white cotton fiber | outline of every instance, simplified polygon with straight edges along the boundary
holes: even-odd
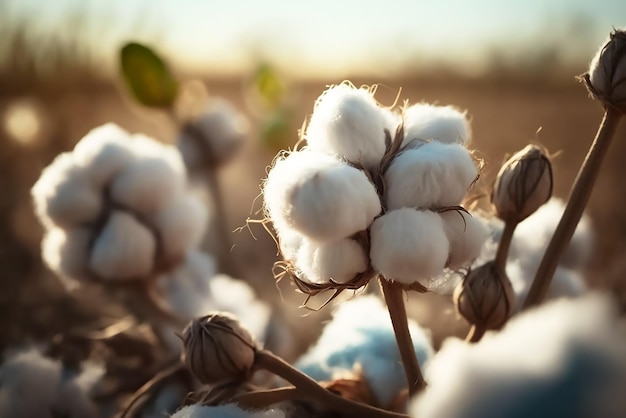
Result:
[[[626,336],[623,318],[619,317],[613,300],[607,295],[590,294],[581,299],[553,301],[511,319],[501,332],[488,333],[479,343],[469,344],[456,339],[448,339],[426,369],[427,387],[412,406],[412,416],[422,418],[501,418],[543,417],[596,418],[625,418],[623,387],[626,383]]]
[[[179,197],[153,216],[151,220],[159,235],[161,242],[164,257],[171,262],[183,258],[186,252],[200,243],[206,229],[208,217],[207,209],[205,205],[198,196],[191,194],[186,194]]]
[[[469,141],[471,134],[470,125],[468,120],[466,114],[451,106],[437,106],[425,103],[420,103],[408,107],[404,112],[404,126],[405,136],[404,145],[408,144],[414,140],[416,145],[423,141],[435,140],[442,143],[466,145]]]
[[[415,282],[428,283],[428,279],[439,275],[444,268],[449,254],[450,245],[445,233],[441,217],[437,213],[430,211],[420,211],[408,208],[403,208],[388,212],[374,221],[371,228],[371,243],[370,256],[373,267],[389,280],[410,284]]]
[[[324,243],[317,243],[309,239],[304,238],[297,254],[295,261],[296,266],[302,274],[301,279],[313,283],[328,283],[331,279],[336,282],[341,283],[345,283],[353,279],[357,274],[365,271],[368,265],[368,261],[365,253],[362,247],[355,240],[347,238],[336,241]]]
[[[257,411],[246,411],[240,408],[235,404],[231,404],[216,406],[202,406],[198,404],[195,404],[184,407],[170,417],[173,418],[285,418],[286,416],[284,412],[279,409],[272,408],[272,409]]]
[[[410,149],[403,152],[394,159],[385,175],[386,184],[385,195],[387,204],[390,209],[396,209],[401,207],[432,208],[459,205],[466,194],[468,189],[477,176],[478,171],[470,154],[463,146],[455,144],[444,144],[432,141],[416,149]]]
[[[56,273],[68,279],[79,280],[85,278],[88,274],[89,252],[89,247],[92,236],[92,231],[85,228],[76,228],[65,230],[57,228],[53,228],[46,233],[42,241],[42,257],[47,266]]]
[[[346,372],[355,372],[360,369],[382,408],[388,407],[393,398],[406,388],[407,384],[389,314],[380,299],[374,296],[361,296],[336,306],[332,321],[327,324],[315,345],[296,363],[296,367],[317,381],[329,381],[336,377],[346,376]],[[422,367],[434,353],[428,333],[411,320],[409,320],[409,327],[417,358]]]
[[[50,165],[44,169],[31,191],[35,207],[35,211],[40,220],[46,225],[54,224],[63,227],[75,226],[96,220],[102,208],[102,197],[99,190],[89,182],[84,168],[78,166],[72,154],[64,153],[56,157]]]
[[[280,252],[284,260],[294,261],[296,257],[299,249],[305,236],[297,232],[287,225],[280,225],[279,222],[274,222],[273,225],[276,232],[279,245]]]
[[[461,210],[451,210],[440,213],[443,223],[444,230],[450,244],[450,252],[447,267],[454,270],[463,267],[468,267],[479,255],[483,245],[489,235],[487,227],[482,223],[481,219]]]
[[[95,241],[91,255],[90,262],[91,269],[99,278],[120,280],[144,278],[151,273],[155,259],[156,243],[154,235],[132,215],[121,211],[113,211],[110,216],[104,228]]]
[[[395,134],[395,126],[391,126],[389,118],[377,104],[372,94],[367,89],[357,89],[345,83],[328,88],[317,100],[314,107],[313,113],[306,129],[305,136],[309,148],[329,154],[339,158],[344,158],[350,162],[360,164],[369,169],[373,169],[378,166],[386,150],[384,129],[392,130],[391,135]]]
[[[363,172],[327,155],[307,150],[294,152],[283,158],[278,160],[268,174],[263,191],[265,206],[270,218],[280,224],[284,224],[313,239],[320,241],[332,241],[347,237],[359,231],[365,230],[381,209],[380,200],[373,185]]]

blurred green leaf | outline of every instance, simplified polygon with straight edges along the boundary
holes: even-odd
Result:
[[[261,129],[260,136],[263,146],[270,151],[275,152],[285,149],[294,144],[297,139],[295,131],[292,132],[291,125],[291,113],[283,109],[278,109],[264,120]]]
[[[138,101],[145,106],[166,108],[172,106],[178,94],[178,82],[174,77],[165,63],[153,50],[146,46],[135,42],[127,43],[121,50],[120,55],[120,64],[122,75],[129,90]]]
[[[253,78],[254,87],[270,109],[275,109],[282,103],[286,89],[284,84],[277,73],[268,64],[262,64],[255,71]]]

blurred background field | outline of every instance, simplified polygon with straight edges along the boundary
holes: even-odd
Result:
[[[181,79],[202,81],[210,97],[225,97],[250,118],[250,135],[242,151],[221,173],[231,231],[246,225],[247,218],[260,218],[259,184],[279,145],[293,146],[298,138],[297,132],[325,86],[349,79],[356,85],[378,85],[376,98],[384,104],[425,101],[467,109],[473,123],[473,146],[486,163],[478,188],[486,192],[504,158],[530,142],[544,144],[554,156],[555,195],[565,198],[601,119],[602,109],[576,80],[611,28],[625,25],[626,3],[607,0],[590,4],[575,1],[529,2],[512,5],[486,0],[465,4],[461,1],[446,2],[446,6],[407,1],[319,2],[185,1],[149,1],[121,2],[69,1],[48,2],[0,0],[0,347],[46,337],[74,325],[83,325],[119,315],[119,309],[97,293],[80,299],[66,295],[53,275],[43,267],[39,253],[42,230],[33,213],[29,191],[42,170],[57,154],[70,149],[90,128],[113,121],[131,132],[142,132],[167,143],[176,141],[175,128],[163,114],[136,106],[123,90],[117,70],[117,52],[124,43],[133,40],[145,42],[161,53]],[[587,278],[591,285],[612,287],[626,302],[626,192],[625,187],[626,123],[622,123],[588,207],[596,233],[594,255]],[[263,298],[281,304],[272,276],[272,265],[276,258],[276,245],[259,225],[235,231],[233,253],[244,276]],[[287,90],[286,110],[278,122],[252,104],[250,93],[254,72],[266,64]],[[296,306],[303,300],[286,284],[280,285],[294,324],[304,321],[315,328],[326,313],[306,314]],[[89,288],[78,290],[89,295]]]

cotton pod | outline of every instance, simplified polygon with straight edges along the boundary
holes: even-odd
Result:
[[[403,144],[409,147],[418,146],[422,143],[434,140],[442,143],[453,144],[467,145],[470,139],[471,133],[470,124],[465,113],[452,106],[440,106],[424,103],[419,103],[408,107],[403,111],[404,125],[404,131],[405,135]]]
[[[359,170],[325,154],[307,150],[294,152],[278,160],[269,172],[263,190],[266,210],[271,220],[288,226],[312,239],[324,242],[337,240],[366,229],[374,218],[381,212],[380,200],[373,185],[363,171]]]
[[[468,150],[459,144],[445,144],[435,141],[431,141],[416,149],[409,149],[399,154],[392,162],[385,174],[385,197],[388,208],[395,209],[403,207],[426,208],[442,207],[459,205],[478,174],[477,168]]]
[[[353,239],[346,238],[336,241],[322,243],[318,243],[310,239],[304,238],[295,259],[295,265],[302,274],[301,279],[307,282],[321,284],[331,282],[346,283],[355,278],[356,275],[365,271],[368,266],[368,261],[363,247]]]
[[[188,250],[197,247],[201,240],[206,229],[208,219],[208,215],[206,206],[198,196],[191,194],[185,194],[172,201],[164,208],[153,216],[151,220],[159,236],[162,246],[162,254],[166,260],[174,261],[182,259]]]
[[[171,416],[171,418],[286,418],[287,415],[282,410],[274,408],[265,410],[255,411],[247,411],[234,404],[230,404],[215,406],[203,406],[198,404],[194,404],[184,407]]]
[[[622,29],[616,29],[610,35],[609,39],[598,51],[590,63],[590,67],[588,72],[585,76],[585,80],[590,91],[596,98],[606,104],[614,107],[622,111],[626,110],[626,32]]]
[[[88,275],[89,267],[89,253],[92,236],[91,230],[84,228],[62,229],[54,228],[47,231],[42,241],[42,258],[48,267],[63,278],[73,280],[78,280]],[[66,282],[68,285],[72,282]]]
[[[391,125],[388,117],[378,105],[373,95],[369,90],[362,88],[356,88],[347,84],[340,84],[329,88],[316,101],[313,112],[305,132],[305,138],[309,147],[313,150],[324,152],[339,158],[344,158],[352,163],[359,164],[369,169],[377,168],[386,150],[385,139],[385,130],[389,131],[392,136],[395,132],[395,127]]]
[[[450,244],[450,250],[447,267],[451,269],[457,269],[465,266],[469,266],[480,254],[483,244],[489,236],[489,232],[487,228],[481,221],[481,220],[462,210],[448,210],[440,213],[443,223],[444,230]]]
[[[88,181],[85,168],[78,166],[72,154],[64,153],[56,157],[50,165],[44,169],[41,175],[31,190],[37,216],[46,225],[54,225],[62,227],[71,227],[90,222],[96,220],[102,208],[103,201],[99,190]]]
[[[121,211],[113,211],[102,231],[94,242],[89,264],[92,271],[100,278],[117,280],[134,279],[141,279],[150,274],[154,264],[156,249],[156,243],[154,235],[132,215]]]
[[[428,283],[429,279],[440,274],[444,268],[447,261],[450,249],[450,245],[444,230],[442,219],[437,213],[426,210],[419,211],[411,208],[403,208],[390,211],[374,221],[370,231],[371,240],[370,257],[372,266],[388,280],[409,284],[417,282]]]

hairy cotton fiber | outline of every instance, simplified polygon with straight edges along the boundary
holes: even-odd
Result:
[[[378,105],[371,92],[362,88],[358,89],[345,83],[328,88],[316,101],[312,115],[305,132],[305,138],[310,149],[327,153],[338,158],[344,158],[352,163],[359,164],[369,169],[377,168],[386,150],[385,139],[385,129],[389,130],[392,137],[395,132],[395,128],[388,117]]]
[[[133,216],[127,213],[119,211],[113,211],[102,231],[94,243],[89,265],[98,276],[105,279],[134,279],[143,278],[151,272],[155,258],[156,246],[155,238],[147,228]]]
[[[450,244],[450,250],[447,267],[451,269],[457,269],[464,266],[468,266],[480,255],[483,244],[489,236],[489,231],[480,218],[474,217],[470,214],[461,210],[451,210],[440,213],[443,223],[444,230]]]
[[[489,333],[478,343],[470,344],[454,339],[447,340],[426,371],[427,388],[412,405],[412,416],[422,418],[440,417],[453,418],[523,418],[527,417],[610,418],[622,418],[626,416],[623,391],[626,380],[626,330],[623,318],[619,317],[613,300],[607,295],[591,294],[581,299],[553,301],[511,319],[500,333]]]
[[[606,104],[617,108],[623,111],[626,109],[626,32],[622,29],[616,29],[610,35],[609,39],[598,51],[590,63],[589,71],[585,78],[589,89],[596,98]]]
[[[428,283],[430,278],[437,276],[443,271],[449,255],[450,245],[445,233],[442,218],[435,212],[425,210],[419,211],[408,207],[391,211],[376,219],[371,226],[371,243],[370,256],[373,267],[389,280],[409,284],[417,282]]]
[[[407,387],[406,380],[388,311],[380,299],[373,296],[360,296],[355,299],[338,305],[334,312],[332,321],[327,324],[316,344],[297,362],[296,367],[317,381],[328,381],[338,376],[343,376],[348,372],[361,371],[381,406],[388,406],[394,397]],[[409,321],[410,332],[419,363],[423,366],[434,353],[429,334],[412,321]]]
[[[324,243],[317,243],[309,239],[304,238],[296,256],[295,261],[296,266],[302,274],[301,279],[313,283],[323,284],[331,281],[339,283],[345,283],[353,279],[358,273],[362,273],[367,269],[368,263],[367,257],[361,245],[352,239],[346,238],[336,241]]]
[[[274,408],[266,410],[256,411],[253,412],[244,410],[235,404],[231,404],[215,406],[205,406],[194,404],[185,407],[176,412],[171,418],[286,418],[286,414],[282,410]]]
[[[437,106],[425,103],[419,103],[408,107],[404,111],[404,124],[405,138],[403,144],[412,147],[431,140],[435,140],[442,143],[467,145],[470,139],[471,134],[470,125],[465,112],[462,112],[452,106]]]
[[[265,206],[270,218],[280,224],[288,225],[297,231],[315,240],[322,241],[332,241],[347,237],[359,231],[365,230],[381,210],[380,200],[373,185],[363,172],[327,155],[307,150],[298,151],[278,160],[268,174],[263,191]]]
[[[42,242],[42,257],[49,268],[61,277],[65,279],[76,280],[84,277],[88,274],[89,250],[90,242],[92,234],[90,230],[86,228],[76,228],[64,230],[57,228],[53,228],[44,235]]]
[[[459,205],[466,194],[468,189],[478,174],[477,168],[468,150],[459,144],[443,144],[436,141],[431,141],[416,149],[409,149],[399,154],[392,162],[385,174],[385,196],[387,205],[391,210],[403,207],[430,208]]]

